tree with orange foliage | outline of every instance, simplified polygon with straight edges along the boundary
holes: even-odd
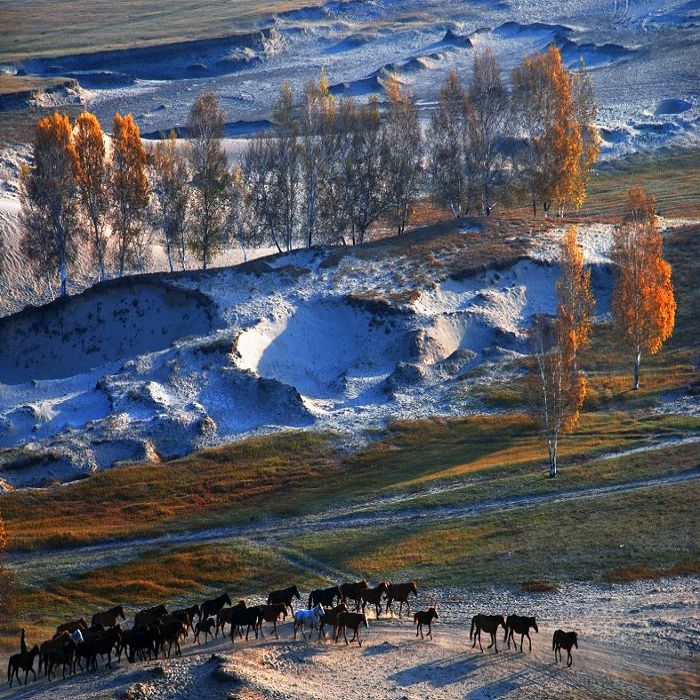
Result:
[[[559,318],[552,319],[539,314],[533,320],[530,331],[530,337],[533,359],[526,381],[526,388],[529,401],[530,414],[544,437],[548,451],[549,463],[549,475],[553,478],[557,476],[558,443],[561,436],[573,430],[578,422],[587,387],[585,379],[576,368],[564,325]]]
[[[89,112],[82,112],[77,119],[75,126],[75,145],[78,161],[78,190],[83,211],[90,224],[92,231],[92,241],[100,279],[105,280],[105,262],[107,242],[105,227],[109,204],[109,176],[105,145],[102,129],[96,116]]]
[[[613,316],[622,340],[635,353],[633,390],[639,389],[639,369],[642,352],[657,353],[665,340],[671,336],[674,327],[676,305],[671,277],[671,267],[662,257],[663,239],[656,220],[654,196],[649,194],[641,187],[634,187],[629,190],[627,207],[622,224],[615,230],[612,254],[618,273],[613,295]]]
[[[144,266],[144,217],[149,199],[149,186],[146,173],[146,152],[141,142],[139,129],[130,113],[123,117],[116,112],[113,123],[113,150],[110,174],[112,232],[115,240],[115,250],[119,277],[123,276],[127,265]]]
[[[566,351],[571,355],[574,373],[577,371],[577,356],[580,349],[587,346],[589,341],[595,300],[591,287],[590,269],[584,269],[583,260],[583,252],[578,244],[576,226],[570,225],[563,237],[560,260],[561,276],[557,281],[558,315],[562,333],[562,339],[567,345]]]
[[[78,177],[78,160],[73,140],[71,124],[68,116],[55,112],[38,121],[34,140],[32,165],[23,167],[20,174],[20,222],[23,230],[22,249],[30,264],[41,274],[46,276],[50,292],[52,292],[51,280],[57,272],[60,276],[60,292],[63,297],[67,295],[68,266],[75,254],[75,241],[79,228],[79,215],[76,196]]]
[[[582,68],[576,78],[564,67],[559,49],[552,43],[545,53],[525,57],[522,65],[515,68],[512,74],[513,93],[512,98],[513,115],[526,142],[515,160],[525,183],[524,187],[529,192],[535,215],[539,203],[546,214],[553,202],[558,202],[560,215],[567,203],[580,208],[585,198],[585,189],[590,169],[597,158],[597,132],[592,122],[596,108],[591,89]]]

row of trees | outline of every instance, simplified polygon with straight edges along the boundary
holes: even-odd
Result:
[[[111,142],[107,140],[95,115],[84,112],[72,126],[67,116],[54,113],[37,124],[33,164],[23,169],[20,177],[24,249],[29,259],[50,284],[58,273],[62,294],[66,293],[67,271],[80,247],[89,241],[100,280],[105,277],[110,263],[119,276],[131,267],[143,268],[150,236],[156,231],[166,251],[170,269],[183,268],[189,251],[205,269],[227,244],[238,243],[245,253],[251,245],[271,245],[280,251],[323,243],[360,244],[379,219],[392,223],[399,235],[405,231],[418,197],[427,191],[458,218],[475,211],[489,216],[498,197],[514,190],[527,194],[534,208],[547,212],[552,204],[578,206],[583,202],[588,174],[599,150],[594,123],[596,107],[589,79],[583,70],[573,73],[564,69],[558,49],[552,45],[546,53],[527,58],[513,71],[510,89],[503,81],[497,60],[489,50],[475,57],[469,84],[464,89],[454,71],[447,76],[425,135],[420,128],[415,96],[393,77],[385,84],[386,104],[382,111],[376,95],[361,105],[351,98],[335,101],[323,72],[318,83],[309,83],[297,101],[288,83],[283,85],[272,112],[272,129],[252,139],[238,164],[230,168],[223,144],[225,119],[213,93],[198,95],[189,113],[186,144],[180,145],[173,134],[146,151],[132,115],[114,117]]]
[[[589,345],[594,306],[589,270],[584,268],[582,251],[578,245],[575,227],[570,226],[563,239],[560,260],[561,276],[557,283],[558,309],[555,317],[536,316],[530,330],[532,360],[526,386],[531,412],[543,435],[547,446],[551,476],[556,477],[559,437],[575,428],[586,396],[587,382],[579,366],[578,353]],[[654,197],[640,188],[631,188],[623,221],[615,230],[612,252],[612,259],[616,269],[612,308],[617,335],[634,356],[633,390],[639,389],[639,369],[642,352],[655,355],[674,330],[676,304],[671,277],[671,267],[662,257],[663,240],[656,218]]]

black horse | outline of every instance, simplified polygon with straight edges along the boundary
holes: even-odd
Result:
[[[33,668],[35,659],[39,652],[39,648],[36,644],[30,651],[22,652],[12,655],[9,660],[8,667],[8,682],[11,688],[14,676],[21,686],[21,680],[19,676],[19,671],[24,669],[25,673],[24,683],[27,685],[28,679],[28,674],[31,670],[34,680],[36,680],[36,673]]]
[[[487,648],[495,647],[495,653],[498,653],[496,635],[499,625],[506,629],[506,622],[502,615],[489,615],[477,614],[472,619],[470,633],[470,641],[473,637],[474,642],[472,648],[475,646],[478,640],[480,648],[483,654],[483,649],[480,636],[482,630],[490,634],[491,638],[491,643]]]
[[[293,615],[293,607],[292,602],[294,598],[301,600],[301,597],[297,586],[291,586],[284,589],[270,592],[267,599],[267,605],[278,604],[283,604],[290,609]]]
[[[503,640],[508,643],[509,650],[512,639],[514,648],[518,649],[514,638],[514,634],[521,634],[520,647],[521,652],[523,649],[523,638],[527,636],[529,643],[529,652],[532,646],[529,631],[532,628],[538,634],[538,628],[535,617],[530,617],[514,615],[509,615],[506,620],[506,632]]]
[[[333,586],[323,589],[318,589],[311,591],[308,601],[308,609],[311,609],[319,603],[325,607],[333,607],[335,599],[341,600],[341,593],[338,586]]]
[[[555,662],[557,663],[562,660],[561,653],[562,648],[567,650],[567,667],[572,666],[573,658],[571,652],[572,647],[576,647],[578,649],[576,632],[565,632],[560,629],[554,632],[552,648],[555,653]]]
[[[215,616],[225,605],[231,605],[232,602],[227,592],[224,593],[217,597],[217,598],[205,601],[200,607],[200,619],[205,619],[211,616]]]

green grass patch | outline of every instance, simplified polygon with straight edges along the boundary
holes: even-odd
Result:
[[[700,526],[700,513],[696,507],[700,492],[700,484],[695,481],[618,495],[610,495],[559,504],[551,504],[493,513],[479,517],[422,526],[405,524],[371,529],[356,528],[324,533],[323,537],[308,535],[294,540],[293,545],[325,563],[377,580],[415,577],[425,586],[450,586],[471,587],[521,585],[523,581],[547,579],[558,582],[573,580],[605,580],[623,567],[644,567],[656,576],[695,571],[700,558],[700,545],[697,536]]]

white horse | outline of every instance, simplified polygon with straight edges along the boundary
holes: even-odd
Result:
[[[297,630],[301,628],[301,633],[305,640],[307,639],[304,630],[305,625],[310,628],[312,633],[319,626],[321,618],[325,612],[323,607],[320,603],[310,610],[297,610],[294,614],[294,639],[296,640],[297,634]]]

